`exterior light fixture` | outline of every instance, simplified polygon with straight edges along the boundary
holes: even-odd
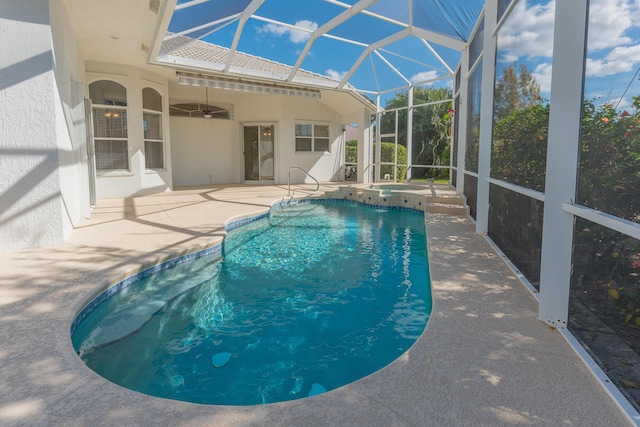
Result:
[[[178,80],[180,84],[199,86],[212,87],[218,89],[222,89],[273,95],[294,96],[315,99],[320,99],[321,95],[319,90],[274,84],[261,83],[242,80],[237,80],[218,78],[196,74],[181,72],[177,72]]]

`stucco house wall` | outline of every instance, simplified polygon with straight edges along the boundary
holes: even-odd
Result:
[[[233,104],[233,120],[181,118],[169,116],[170,102],[203,102],[203,87],[178,85],[174,68],[149,64],[144,53],[146,45],[124,46],[131,49],[131,53],[121,57],[123,63],[100,62],[100,41],[91,41],[92,33],[74,33],[70,16],[78,17],[65,8],[64,0],[0,1],[0,36],[5,41],[0,59],[0,232],[0,251],[10,251],[29,247],[62,244],[81,218],[90,216],[92,199],[134,196],[172,190],[173,186],[202,185],[244,182],[243,125],[273,125],[275,140],[275,184],[286,184],[290,167],[295,166],[305,169],[320,181],[341,180],[344,143],[343,125],[371,114],[368,108],[348,94],[323,90],[322,100],[290,96],[259,94],[218,89],[211,91],[211,103]],[[88,136],[92,131],[89,98],[89,84],[100,80],[114,81],[125,87],[127,92],[127,138],[129,154],[129,171],[95,171],[92,165],[94,156]],[[155,90],[162,96],[162,117],[164,168],[157,170],[145,169],[142,92],[147,86]],[[326,152],[295,152],[295,126],[297,122],[327,124],[330,128],[330,150]],[[301,172],[292,172],[292,183],[313,182]],[[154,15],[146,12],[149,27]],[[87,61],[84,55],[90,55],[93,60]],[[108,40],[119,40],[113,34]]]
[[[342,117],[333,110],[317,100],[297,97],[244,93],[218,89],[209,89],[209,104],[233,105],[233,120],[175,117],[170,117],[173,171],[173,181],[176,186],[186,186],[244,182],[243,143],[242,126],[247,125],[275,125],[275,184],[287,184],[289,168],[293,166],[302,167],[321,182],[341,179],[340,175],[344,146]],[[295,122],[328,124],[330,128],[331,148],[329,152],[295,152]],[[193,102],[204,102],[204,87],[171,86],[170,103]],[[313,182],[301,172],[293,172],[291,176],[292,183]]]
[[[289,167],[300,167],[307,171],[320,182],[343,180],[343,178],[336,176],[339,172],[344,149],[342,145],[343,137],[342,131],[344,122],[342,116],[318,100],[290,97],[283,99],[281,131],[281,152],[279,174],[280,183],[287,183]],[[295,150],[295,122],[314,123],[329,125],[330,148],[329,152],[300,152]],[[300,172],[291,172],[291,183],[314,182],[309,178]]]
[[[77,102],[83,98],[81,87],[76,84],[84,81],[83,60],[78,49],[73,33],[66,31],[67,18],[60,0],[35,0],[27,2],[0,2],[0,37],[5,41],[0,59],[0,129],[0,250],[4,251],[62,243],[80,217],[88,214],[90,208],[86,191],[88,173],[83,174],[83,160],[86,156],[79,138],[82,119],[77,114],[84,109]],[[79,125],[74,127],[74,118],[79,119]]]

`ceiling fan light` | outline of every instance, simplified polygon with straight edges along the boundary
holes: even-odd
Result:
[[[209,119],[213,117],[212,114],[211,114],[207,112],[208,113],[203,114],[203,116],[205,119]]]

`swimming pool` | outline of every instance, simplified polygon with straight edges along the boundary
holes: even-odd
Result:
[[[296,399],[334,389],[363,377],[385,366],[406,351],[421,334],[431,311],[431,301],[423,213],[372,208],[349,203],[300,203],[296,205],[273,209],[270,215],[231,231],[225,240],[222,260],[218,252],[167,269],[134,282],[83,312],[72,336],[75,349],[87,365],[104,377],[125,387],[155,396],[207,404],[250,405]]]

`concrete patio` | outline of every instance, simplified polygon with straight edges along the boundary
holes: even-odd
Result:
[[[179,425],[184,426],[216,425],[235,426],[488,426],[511,425],[580,426],[626,426],[629,422],[559,333],[537,320],[537,301],[466,218],[440,213],[425,214],[434,305],[426,330],[413,347],[391,365],[359,381],[321,395],[284,403],[247,407],[216,407],[155,398],[124,389],[101,378],[83,364],[72,348],[69,329],[76,313],[93,297],[113,283],[149,265],[216,244],[224,237],[224,224],[231,219],[266,211],[272,203],[286,199],[287,186],[215,186],[185,189],[143,197],[101,200],[89,218],[80,222],[65,245],[0,254],[0,425],[121,426]],[[449,186],[433,186],[435,194],[452,192]],[[298,189],[296,196],[302,197],[309,191]],[[321,191],[330,191],[336,187],[323,185]]]

